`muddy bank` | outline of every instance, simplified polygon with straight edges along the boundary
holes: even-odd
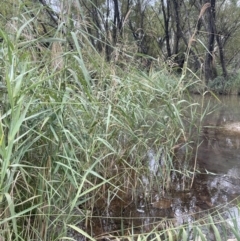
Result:
[[[240,122],[235,122],[231,123],[228,123],[222,126],[223,131],[225,132],[234,134],[238,135],[239,134],[240,136]]]

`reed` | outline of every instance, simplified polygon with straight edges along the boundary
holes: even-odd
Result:
[[[151,71],[147,73],[136,68],[134,57],[128,52],[128,59],[132,64],[124,63],[128,71],[105,61],[103,56],[97,52],[89,40],[89,34],[85,25],[78,31],[71,31],[69,40],[75,49],[68,51],[68,42],[60,36],[64,26],[60,23],[54,38],[45,38],[44,41],[51,45],[52,51],[46,50],[37,58],[37,47],[44,39],[30,39],[27,43],[19,37],[25,32],[34,35],[28,22],[36,20],[31,19],[20,26],[19,30],[10,38],[6,32],[0,31],[3,41],[0,45],[1,51],[1,72],[3,76],[3,84],[6,90],[1,97],[2,105],[0,120],[0,162],[1,166],[0,189],[0,240],[75,240],[69,236],[74,232],[87,239],[95,240],[89,229],[95,204],[104,198],[110,204],[116,196],[121,198],[120,193],[129,193],[135,199],[139,188],[144,186],[142,175],[149,177],[149,188],[157,185],[160,192],[167,191],[171,184],[170,179],[171,173],[179,171],[189,185],[194,175],[191,170],[179,169],[174,163],[174,147],[182,142],[190,150],[190,144],[207,110],[202,110],[198,116],[199,105],[192,102],[187,90],[194,83],[185,81],[180,83],[179,79],[164,71]],[[104,234],[109,238],[150,240],[188,240],[188,226],[174,227],[174,220],[162,221],[162,231],[157,230],[159,223],[154,224],[149,233],[134,234],[134,228],[128,230],[128,235],[124,234],[126,230],[122,229],[119,236],[113,237],[111,233]],[[164,156],[159,176],[154,173],[150,178],[146,155],[150,149],[154,150],[159,158]],[[200,236],[204,240],[203,231],[194,223],[194,237]],[[209,219],[217,238],[219,237],[213,222]],[[188,163],[191,155],[186,155],[184,162]]]

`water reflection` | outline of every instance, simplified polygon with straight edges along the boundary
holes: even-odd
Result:
[[[165,160],[164,151],[160,148],[158,151],[151,149],[146,154],[147,161],[146,166],[149,172],[139,177],[141,185],[136,187],[137,191],[131,194],[131,190],[127,190],[123,193],[119,193],[111,199],[105,197],[96,204],[92,214],[97,218],[93,218],[91,222],[91,233],[95,236],[99,235],[105,232],[115,234],[121,235],[125,232],[144,233],[153,230],[159,230],[174,225],[188,224],[205,215],[205,211],[228,203],[240,194],[240,155],[239,151],[240,145],[240,132],[236,128],[236,123],[240,123],[240,98],[236,96],[227,97],[221,96],[221,104],[214,98],[206,97],[206,102],[210,101],[210,105],[217,110],[206,117],[202,131],[202,143],[198,149],[197,161],[200,174],[196,175],[195,180],[191,189],[186,189],[182,188],[183,181],[179,179],[175,172],[171,175],[174,188],[168,193],[153,187],[154,181],[161,176],[161,170],[163,169]],[[228,207],[229,212],[226,216],[227,219],[234,215],[240,224],[240,218],[237,207]],[[179,151],[185,153],[183,146]],[[230,124],[235,126],[228,129]],[[112,201],[107,203],[107,199]]]
[[[206,102],[210,102],[210,106],[217,106],[217,110],[216,110],[210,115],[206,116],[203,129],[202,138],[203,142],[198,151],[198,163],[201,167],[206,169],[211,172],[226,174],[230,169],[235,168],[239,168],[240,166],[239,160],[240,156],[239,150],[240,142],[240,131],[238,131],[237,127],[240,127],[240,96],[220,96],[221,104],[216,98],[210,97],[206,97]]]

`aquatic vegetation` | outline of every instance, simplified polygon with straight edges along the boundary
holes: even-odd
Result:
[[[208,110],[201,105],[194,103],[187,91],[193,83],[172,76],[163,70],[146,73],[129,65],[127,71],[104,61],[101,57],[86,40],[86,49],[80,47],[77,33],[71,32],[71,40],[74,46],[74,51],[61,53],[55,58],[60,58],[64,63],[53,68],[50,53],[43,54],[41,62],[34,62],[31,58],[33,53],[23,54],[25,49],[19,48],[19,38],[11,39],[1,30],[1,70],[5,91],[2,95],[2,105],[0,119],[0,162],[1,166],[0,189],[0,240],[70,240],[86,238],[92,240],[100,239],[177,240],[184,240],[200,238],[204,241],[206,233],[197,224],[212,231],[219,241],[218,221],[225,224],[221,218],[223,214],[207,216],[200,212],[198,221],[189,220],[193,216],[178,209],[178,204],[169,199],[167,193],[177,190],[187,193],[192,185],[197,169],[192,163],[193,147],[200,145],[196,139],[201,130],[201,124]],[[172,216],[170,209],[173,205],[179,213],[178,219]],[[236,222],[229,220],[231,230],[236,231]],[[118,211],[119,217],[111,216]]]

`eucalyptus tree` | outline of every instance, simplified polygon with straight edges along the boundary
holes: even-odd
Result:
[[[204,67],[205,73],[205,78],[207,82],[209,79],[213,79],[217,76],[216,69],[213,56],[215,39],[216,31],[215,20],[216,22],[216,13],[215,6],[216,2],[215,0],[211,0],[209,6],[206,10],[207,15],[206,28],[208,36],[207,49],[208,50],[206,54],[205,63],[205,69]],[[207,0],[205,0],[205,3],[209,3],[209,1]]]
[[[219,75],[228,76],[228,70],[232,66],[238,67],[238,60],[240,53],[240,44],[238,40],[240,33],[240,9],[238,1],[231,0],[162,0],[158,1],[146,0],[92,0],[88,1],[82,0],[71,0],[67,1],[53,0],[22,1],[4,0],[0,12],[0,26],[10,31],[18,29],[28,21],[28,31],[23,30],[21,37],[32,41],[37,46],[39,54],[50,44],[43,40],[50,37],[60,37],[65,40],[66,46],[70,50],[74,48],[72,43],[71,32],[77,32],[79,44],[85,41],[83,37],[86,33],[93,47],[100,53],[104,55],[107,61],[114,60],[116,51],[123,52],[128,52],[128,55],[148,56],[161,59],[172,67],[177,67],[180,71],[186,61],[191,71],[203,73],[207,82]],[[204,6],[209,6],[203,11]]]
[[[205,52],[205,57],[200,59],[204,59],[203,63],[204,65],[204,73],[206,82],[215,78],[220,74],[226,79],[228,75],[227,66],[235,58],[235,53],[239,52],[239,45],[234,45],[234,51],[230,53],[229,49],[233,49],[232,43],[239,31],[239,27],[240,9],[236,2],[237,1],[227,1],[223,0],[219,1],[213,0],[209,1],[205,0],[203,1],[192,1],[194,6],[200,13],[203,6],[209,4],[205,12],[198,21],[197,28],[197,32],[196,39],[198,43],[198,49],[200,53]],[[221,67],[221,71],[217,71],[218,65]]]
[[[240,23],[240,7],[236,0],[233,1],[223,1],[222,4],[217,4],[217,16],[218,20],[216,23],[217,35],[218,39],[217,39],[219,47],[219,57],[223,59],[220,61],[225,63],[226,67],[226,68],[231,66],[237,68],[239,68],[238,61],[239,63],[240,44],[239,46]],[[220,50],[222,50],[224,55],[222,57],[220,54]],[[222,8],[222,11],[219,11],[220,8]]]

